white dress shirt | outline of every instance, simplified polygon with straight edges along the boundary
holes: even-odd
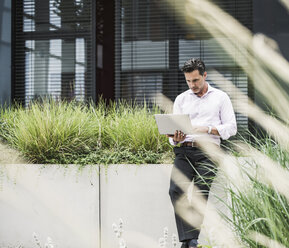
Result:
[[[174,103],[173,114],[189,114],[192,126],[211,126],[216,128],[219,132],[220,136],[210,134],[211,138],[215,144],[220,145],[220,137],[224,140],[236,134],[237,128],[236,120],[232,104],[228,95],[224,92],[218,89],[214,88],[208,84],[208,89],[206,93],[201,97],[199,97],[193,93],[194,92],[190,89],[177,96]],[[195,141],[199,137],[207,134],[187,134],[186,139],[180,143],[187,142],[191,142]],[[176,145],[172,138],[169,138],[172,145]]]

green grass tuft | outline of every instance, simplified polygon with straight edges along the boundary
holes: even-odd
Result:
[[[153,114],[161,112],[156,108],[151,111],[146,105],[140,106],[123,102],[106,104],[102,101],[96,106],[92,105],[87,105],[76,102],[56,102],[52,100],[42,102],[38,102],[33,103],[26,109],[19,107],[1,110],[0,123],[1,128],[0,132],[0,136],[11,145],[23,153],[25,157],[34,163],[46,163],[69,164],[76,163],[80,164],[125,163],[161,163],[163,160],[163,153],[170,154],[171,148],[165,136],[159,135]]]
[[[276,190],[272,186],[261,181],[256,170],[255,176],[246,172],[246,168],[241,169],[242,174],[246,175],[248,185],[251,185],[246,190],[228,186],[226,189],[228,192],[231,199],[231,204],[228,206],[233,217],[227,219],[232,225],[243,242],[243,244],[253,248],[258,248],[265,247],[251,239],[249,234],[252,232],[257,232],[288,247],[289,245],[288,231],[289,223],[289,203],[286,198]],[[260,151],[283,167],[288,170],[289,166],[288,162],[289,152],[281,148],[276,142],[269,138],[266,138],[262,140],[256,138],[254,146]],[[252,161],[248,160],[248,165],[252,168],[258,168],[259,165]],[[273,178],[273,180],[278,180],[278,178]]]

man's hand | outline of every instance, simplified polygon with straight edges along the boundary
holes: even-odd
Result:
[[[181,142],[185,140],[186,136],[186,134],[185,134],[181,131],[176,130],[174,135],[167,135],[165,136],[173,138],[173,141],[179,143],[177,142]]]

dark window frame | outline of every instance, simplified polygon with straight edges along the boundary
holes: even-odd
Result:
[[[25,42],[28,40],[32,40],[36,41],[40,40],[67,39],[67,38],[72,39],[83,38],[85,39],[90,38],[88,40],[90,47],[89,51],[86,51],[87,59],[86,58],[87,68],[85,69],[90,70],[90,80],[85,80],[85,85],[91,87],[91,94],[87,96],[85,91],[85,97],[88,101],[91,98],[94,102],[97,94],[96,89],[96,56],[97,58],[96,50],[96,46],[97,46],[95,37],[97,30],[95,19],[96,21],[96,2],[93,0],[91,2],[91,24],[89,29],[78,31],[73,30],[69,31],[57,30],[40,31],[26,32],[23,29],[24,24],[23,21],[25,15],[23,11],[19,15],[19,9],[24,9],[24,0],[12,0],[11,6],[12,10],[12,31],[11,36],[12,44],[12,48],[11,89],[11,94],[12,102],[18,104],[25,105],[25,69],[24,70],[25,64],[20,65],[24,68],[17,68],[16,56],[19,56],[19,49],[21,53],[21,56],[25,56]],[[24,92],[23,94],[17,94],[18,91]],[[21,35],[21,40],[17,39]],[[21,81],[18,79],[15,78],[21,78]],[[50,0],[45,0],[48,1],[48,5]],[[42,4],[45,2],[39,2]],[[23,32],[19,32],[20,29]],[[19,47],[19,43],[21,43]]]

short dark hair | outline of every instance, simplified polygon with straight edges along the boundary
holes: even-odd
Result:
[[[185,62],[183,67],[181,68],[182,72],[187,73],[191,72],[195,70],[198,70],[200,75],[204,75],[204,73],[206,70],[204,62],[199,58],[191,58]]]

